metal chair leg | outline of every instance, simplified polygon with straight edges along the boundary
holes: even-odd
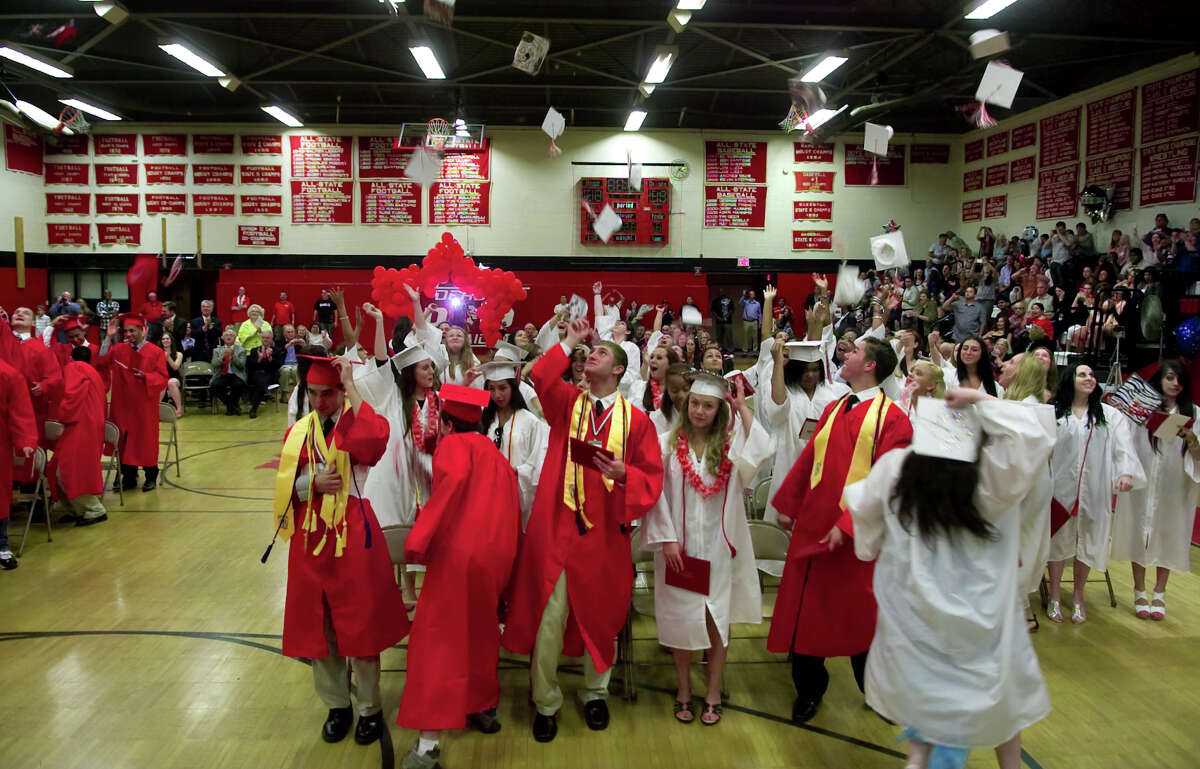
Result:
[[[177,474],[177,478],[181,477],[181,463],[177,430],[177,426],[176,423],[172,423],[172,442],[174,446],[175,454],[175,459]]]
[[[1105,580],[1110,598],[1110,604],[1112,608],[1117,608],[1117,602],[1109,573],[1106,569],[1104,573],[1105,577]]]

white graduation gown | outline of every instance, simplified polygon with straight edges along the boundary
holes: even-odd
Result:
[[[1050,460],[1048,459],[1027,471],[1036,475],[1032,488],[1019,503],[1021,524],[1020,533],[1019,595],[1024,606],[1030,593],[1038,589],[1050,552],[1050,502],[1053,495]],[[1034,410],[1048,436],[1056,435],[1056,424],[1053,405],[1043,404],[1031,395],[1020,402]]]
[[[1050,713],[1049,698],[1018,600],[1019,503],[1035,481],[1028,468],[1046,461],[1053,438],[1040,424],[1034,411],[1020,404],[989,400],[975,405],[989,439],[981,450],[979,483],[973,499],[981,514],[995,528],[995,539],[983,539],[962,531],[952,538],[941,535],[930,541],[920,538],[914,521],[907,532],[899,519],[891,496],[911,447],[889,452],[876,462],[867,478],[846,488],[844,497],[854,519],[856,556],[864,560],[876,559],[873,585],[878,608],[877,626],[865,667],[866,702],[884,717],[916,730],[923,741],[958,748],[990,748],[1001,744]]]
[[[1191,539],[1200,484],[1200,464],[1184,448],[1184,440],[1176,436],[1159,442],[1159,451],[1155,452],[1151,446],[1149,429],[1134,425],[1134,448],[1146,475],[1146,487],[1119,496],[1112,534],[1112,559],[1129,560],[1147,567],[1163,567],[1175,571],[1186,572],[1190,570]],[[1197,418],[1191,430],[1200,434],[1200,411],[1194,405],[1191,417]]]
[[[662,410],[655,410],[649,413],[648,415],[660,438],[667,433],[679,426],[681,419],[680,411],[676,408],[671,418],[666,417]]]
[[[548,447],[549,425],[527,409],[517,409],[502,429],[500,451],[517,473],[522,525],[523,532],[528,521],[543,463]],[[494,440],[498,420],[494,417],[486,426],[485,435]]]
[[[1106,570],[1112,517],[1112,497],[1116,490],[1116,480],[1122,475],[1130,475],[1135,489],[1145,485],[1144,471],[1133,448],[1132,422],[1114,408],[1101,403],[1106,424],[1089,427],[1087,419],[1079,420],[1070,412],[1057,420],[1057,437],[1053,452],[1051,470],[1055,499],[1068,510],[1073,509],[1078,494],[1078,515],[1068,519],[1051,538],[1050,561],[1060,561],[1075,557],[1093,569]]]
[[[944,361],[941,367],[943,371],[943,379],[946,389],[959,386],[960,384],[956,367]],[[1004,398],[1005,388],[996,381],[995,385],[997,398]],[[981,384],[977,389],[983,392],[987,392],[985,387]]]
[[[711,615],[727,647],[731,622],[760,624],[762,617],[762,598],[756,571],[756,565],[744,503],[744,490],[769,454],[770,442],[766,430],[755,420],[747,437],[740,419],[735,419],[729,453],[733,468],[726,490],[705,500],[686,481],[669,434],[659,436],[664,455],[663,492],[655,506],[646,515],[640,528],[643,549],[654,552],[655,592],[655,615],[660,643],[676,649],[708,649],[711,645],[707,631],[705,611]],[[705,596],[665,584],[666,564],[661,550],[664,542],[682,542],[686,534],[686,555],[710,561],[709,595]],[[696,456],[693,446],[692,461],[703,482],[711,485],[716,479]],[[731,558],[730,543],[737,555]]]
[[[807,442],[798,437],[807,419],[819,420],[826,407],[850,391],[848,386],[840,382],[819,384],[811,398],[800,388],[789,388],[785,404],[775,404],[770,392],[770,382],[757,393],[762,395],[763,421],[773,436],[774,462],[764,520],[772,524],[777,521],[778,512],[771,502],[792,467],[798,459]]]
[[[624,397],[629,398],[634,383],[640,380],[641,362],[641,350],[634,342],[627,340],[617,344],[625,351],[627,358],[627,365],[619,384],[619,389]],[[619,312],[614,308],[612,312],[597,317],[596,328],[597,334],[602,340],[612,342],[613,328],[620,319]]]

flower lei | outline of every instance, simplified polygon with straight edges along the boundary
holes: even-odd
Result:
[[[412,439],[417,450],[424,453],[431,453],[427,448],[427,442],[429,438],[438,436],[440,429],[440,409],[436,407],[436,400],[434,407],[426,409],[427,413],[425,421],[421,420],[421,407],[414,403],[412,417],[410,422]],[[426,393],[427,402],[437,397],[431,392]]]
[[[662,390],[661,385],[656,379],[650,378],[649,385],[652,396],[653,405],[655,409],[661,409]]]
[[[730,444],[729,435],[725,439],[722,461],[719,466],[716,479],[711,485],[705,484],[695,468],[691,458],[689,442],[684,431],[680,429],[676,444],[676,455],[688,484],[705,499],[712,497],[723,490],[731,477],[732,463],[728,455]]]

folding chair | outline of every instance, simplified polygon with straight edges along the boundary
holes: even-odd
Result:
[[[184,364],[182,371],[184,398],[190,393],[197,394],[197,401],[201,400],[198,394],[203,394],[205,400],[212,402],[210,388],[213,369],[210,363],[199,361],[192,361]]]
[[[44,429],[46,436],[49,441],[57,441],[62,435],[65,429],[64,424],[57,420],[48,419],[44,423]]]
[[[405,542],[413,526],[398,525],[394,526],[382,527],[389,555],[394,566],[397,583],[400,584],[400,576],[405,565],[404,556]]]
[[[782,576],[783,568],[786,561],[789,544],[789,537],[783,530],[772,524],[761,521],[750,521],[749,526],[753,551],[761,589],[763,589],[763,575],[765,574],[778,578]]]
[[[1102,581],[1106,584],[1110,599],[1110,607],[1115,608],[1118,606],[1109,572],[1105,569],[1103,580],[1097,579],[1088,579],[1087,584],[1098,583]],[[1038,587],[1039,595],[1043,611],[1048,607],[1049,600],[1048,583],[1048,574],[1044,573]],[[1068,564],[1073,571],[1073,559],[1069,559]]]
[[[180,463],[180,457],[177,424],[178,417],[173,406],[167,403],[159,403],[159,410],[160,428],[164,423],[170,425],[170,434],[167,440],[160,439],[160,445],[167,445],[166,455],[163,460],[162,469],[164,473],[169,465],[172,447],[174,447],[177,478],[181,476]]]
[[[755,486],[750,498],[747,508],[748,517],[752,520],[763,520],[767,504],[769,500],[769,496],[771,477],[769,476],[762,480]]]
[[[635,611],[632,599],[626,621],[617,638],[617,656],[614,664],[621,666],[622,699],[629,702],[636,702],[638,694],[635,670],[636,662],[632,624],[633,615]],[[653,574],[654,556],[652,552],[641,549],[638,545],[639,537],[636,532],[632,538],[632,559],[636,574],[634,591],[653,593]],[[646,584],[645,576],[649,575],[649,587],[642,587],[638,584]],[[653,616],[652,603],[649,612],[638,611]]]
[[[25,462],[32,461],[34,466],[35,484],[34,491],[29,493],[19,492],[13,492],[12,499],[14,503],[29,501],[30,505],[21,544],[16,555],[21,555],[29,534],[38,501],[42,502],[48,542],[52,542],[51,519],[49,508],[50,503],[47,481],[45,475],[47,456],[45,450],[38,446],[31,458],[19,457],[14,459],[14,467],[24,467]]]
[[[104,432],[104,442],[102,460],[104,472],[104,490],[106,494],[110,488],[110,476],[114,474],[119,479],[121,474],[121,467],[119,450],[120,440],[120,431],[116,424],[111,421],[106,421]],[[123,484],[117,484],[121,507],[124,505],[124,491]]]

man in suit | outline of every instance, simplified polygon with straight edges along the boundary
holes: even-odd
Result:
[[[190,322],[191,338],[195,341],[188,358],[195,361],[210,362],[213,350],[217,347],[221,337],[223,328],[221,321],[213,314],[214,304],[211,300],[203,300],[201,304],[201,315]]]
[[[163,332],[171,335],[176,350],[181,349],[181,342],[187,332],[189,325],[188,321],[176,314],[176,307],[173,301],[163,302],[163,313],[159,322]],[[157,343],[158,339],[152,340]]]

